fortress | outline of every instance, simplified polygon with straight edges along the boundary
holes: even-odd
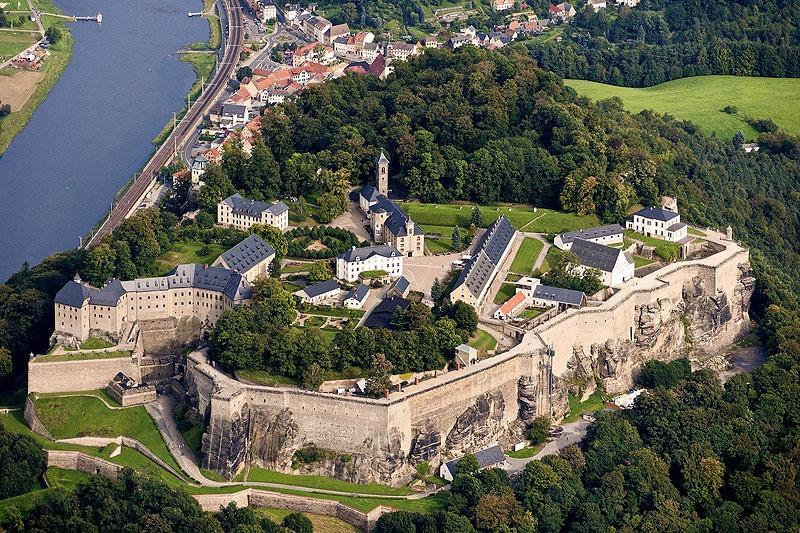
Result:
[[[211,366],[200,351],[188,356],[185,381],[188,393],[208,423],[202,444],[202,466],[231,479],[249,462],[285,472],[291,470],[294,451],[312,445],[326,450],[326,459],[314,465],[314,472],[358,482],[406,483],[414,474],[416,465],[426,461],[434,466],[499,439],[508,443],[518,441],[526,422],[543,415],[558,420],[568,412],[567,392],[584,398],[594,390],[599,380],[609,393],[622,392],[631,386],[639,364],[651,359],[667,360],[681,356],[690,348],[714,353],[750,329],[748,311],[754,284],[750,271],[748,250],[714,233],[707,238],[717,252],[705,258],[674,263],[626,284],[603,303],[565,311],[524,334],[520,344],[509,351],[467,367],[410,385],[381,399],[334,395],[296,389],[248,385],[228,377]]]

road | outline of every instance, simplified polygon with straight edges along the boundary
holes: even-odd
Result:
[[[137,205],[140,199],[158,176],[160,171],[172,158],[175,145],[183,146],[187,139],[191,137],[207,112],[213,105],[221,92],[224,91],[238,63],[243,38],[241,6],[237,0],[223,0],[228,26],[228,32],[223,57],[214,76],[204,92],[192,106],[173,132],[167,138],[120,198],[109,215],[89,241],[88,246],[94,246],[123,222],[128,215]]]
[[[12,57],[8,60],[0,64],[0,70],[4,69],[12,63],[16,59],[27,50],[28,50],[32,47],[38,46],[44,39],[45,30],[41,22],[41,15],[37,10],[36,12],[31,0],[27,0],[29,8],[31,13],[37,13],[35,20],[37,26],[37,30],[40,36],[39,40],[18,54]],[[20,31],[18,30],[8,30],[11,31]]]
[[[571,423],[563,424],[564,432],[560,437],[550,441],[534,456],[529,458],[521,459],[508,458],[509,467],[507,470],[509,474],[513,474],[524,469],[527,464],[534,460],[539,460],[548,455],[557,454],[559,451],[568,446],[579,443],[586,435],[590,422],[581,419]]]

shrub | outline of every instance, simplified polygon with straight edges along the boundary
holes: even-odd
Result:
[[[292,512],[283,518],[282,525],[289,530],[295,533],[313,533],[313,525],[309,518],[303,514],[298,512]]]
[[[728,114],[737,114],[739,109],[735,106],[731,105],[727,105],[721,110],[724,112]]]
[[[528,429],[527,434],[529,440],[534,444],[539,444],[547,440],[550,423],[549,418],[542,416],[536,418]]]

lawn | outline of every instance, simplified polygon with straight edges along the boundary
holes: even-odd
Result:
[[[689,226],[687,230],[688,234],[697,237],[706,237],[707,235],[706,233],[702,231],[691,226]]]
[[[535,307],[533,308],[529,308],[524,310],[520,313],[519,317],[525,319],[531,319],[536,317],[540,315],[550,308],[544,307],[545,308],[539,307]]]
[[[73,352],[61,354],[39,356],[33,361],[36,363],[46,363],[55,362],[76,361],[87,360],[106,359],[130,357],[132,352],[128,350],[118,350],[120,351],[102,352],[85,352],[77,353]]]
[[[633,257],[635,265],[635,268],[638,268],[646,266],[651,264],[655,262],[654,260],[645,258],[637,255],[633,256]]]
[[[440,235],[440,238],[436,239],[428,237],[424,240],[428,249],[431,254],[446,253],[450,253],[454,252],[452,245],[452,235],[454,226],[446,226],[431,224],[420,224],[420,226],[426,234],[436,233]],[[466,228],[461,227],[462,242],[466,242],[468,233]]]
[[[502,283],[494,299],[494,304],[502,304],[512,298],[516,293],[516,285],[508,283]]]
[[[566,84],[572,87],[579,93],[594,99],[601,99],[619,96],[629,111],[638,112],[644,109],[651,109],[660,113],[668,113],[678,118],[692,121],[708,134],[715,132],[718,137],[728,140],[738,131],[742,131],[747,140],[754,140],[758,135],[755,129],[746,122],[744,116],[758,119],[770,118],[783,129],[794,135],[800,134],[800,79],[727,76],[700,76],[675,80],[647,88],[627,88],[580,80],[566,80]],[[727,114],[720,110],[729,105],[738,107],[738,114]]]
[[[479,206],[485,227],[504,214],[517,229],[523,228],[527,231],[546,233],[555,233],[585,228],[600,225],[595,215],[579,216],[574,214],[560,212],[542,208],[537,209],[524,205],[497,205],[495,206]],[[411,218],[425,230],[425,226],[449,227],[451,232],[455,225],[465,228],[469,227],[473,205],[441,204],[427,204],[416,202],[407,202],[398,205],[405,211],[410,214]],[[450,234],[442,232],[442,238],[449,238]]]
[[[115,437],[122,435],[135,438],[177,471],[180,469],[168,449],[154,422],[143,406],[139,406],[118,410],[108,409],[99,398],[84,396],[37,397],[35,404],[39,416],[45,426],[56,439],[69,438],[84,436]]]
[[[353,526],[342,520],[331,516],[309,513],[302,513],[311,520],[314,533],[354,533],[358,530]],[[282,509],[259,507],[256,512],[266,517],[279,524],[281,523],[285,516],[293,511]]]
[[[553,245],[548,251],[542,264],[539,270],[542,273],[549,271],[552,265],[556,264],[556,263],[562,255],[562,251]]]
[[[519,274],[528,275],[533,271],[534,264],[545,244],[538,239],[526,236],[523,240],[511,265],[510,270]]]
[[[281,273],[304,273],[308,272],[309,268],[314,264],[313,262],[303,263],[292,263],[281,267]]]
[[[478,350],[484,350],[489,351],[495,349],[498,341],[488,332],[479,328],[469,340],[468,345]]]
[[[170,249],[156,258],[156,263],[161,271],[164,273],[168,272],[178,265],[182,264],[191,263],[211,264],[227,249],[221,245],[215,243],[207,244],[196,241],[182,241],[173,243]]]
[[[88,337],[85,341],[81,342],[81,349],[86,350],[100,349],[109,348],[115,345],[112,342],[94,337]]]
[[[675,257],[679,257],[680,249],[680,245],[677,243],[668,241],[654,237],[649,237],[632,230],[625,230],[625,236],[631,239],[639,241],[648,246],[654,247],[659,255],[663,257],[659,250]]]
[[[534,456],[540,451],[541,451],[545,444],[543,443],[536,445],[532,446],[528,446],[518,451],[512,451],[506,452],[505,456],[517,459],[522,459],[529,458]]]
[[[580,402],[576,397],[571,394],[568,395],[568,399],[570,407],[570,414],[563,419],[561,423],[567,423],[574,422],[580,419],[582,414],[589,413],[594,413],[604,408],[605,407],[604,398],[606,397],[604,393],[598,390],[591,395],[586,401]]]
[[[327,317],[320,316],[316,315],[312,315],[307,318],[304,322],[304,327],[314,327],[318,328],[322,326],[327,321]]]
[[[236,377],[252,382],[259,385],[270,386],[297,386],[298,382],[293,378],[279,374],[275,374],[265,370],[236,370]]]
[[[312,314],[334,317],[351,318],[360,319],[366,312],[361,310],[324,306],[319,306],[308,304],[299,305],[298,311],[305,313]]]
[[[246,482],[263,482],[297,486],[320,489],[354,493],[381,495],[406,495],[410,493],[409,489],[405,487],[398,488],[376,483],[365,484],[365,485],[347,482],[325,476],[307,475],[295,475],[282,473],[258,467],[251,467]]]
[[[4,31],[0,33],[0,56],[4,62],[27,48],[37,41],[37,33],[29,31]]]
[[[60,486],[68,488],[73,488],[80,483],[88,480],[90,476],[88,474],[75,470],[64,469],[56,467],[48,467],[44,475],[49,487]]]

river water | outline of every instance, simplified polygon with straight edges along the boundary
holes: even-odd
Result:
[[[179,61],[176,51],[186,44],[208,40],[209,30],[206,19],[187,17],[187,11],[201,11],[200,0],[55,0],[64,14],[93,15],[102,11],[104,23],[80,22],[70,24],[74,44],[72,60],[48,97],[0,159],[0,283],[25,262],[34,264],[53,252],[78,246],[79,238],[88,232],[108,210],[116,192],[143,165],[154,150],[151,140],[182,105],[194,80],[194,73],[190,64]]]

